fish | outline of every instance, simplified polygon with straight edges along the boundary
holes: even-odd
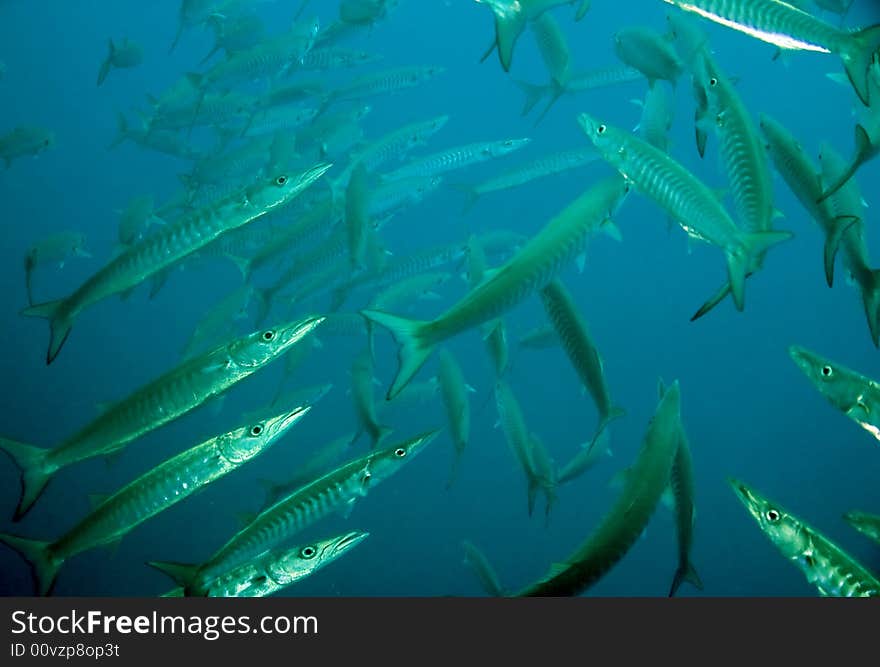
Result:
[[[59,268],[63,268],[67,260],[74,257],[91,258],[92,255],[87,246],[87,242],[84,234],[80,232],[68,231],[54,233],[30,246],[25,255],[24,261],[25,279],[29,305],[33,303],[32,277],[36,268],[49,264],[55,264]]]
[[[777,214],[773,199],[773,187],[767,153],[761,135],[748,110],[736,91],[733,83],[726,76],[705,48],[695,59],[694,86],[700,88],[706,105],[705,114],[698,122],[704,132],[714,131],[719,140],[721,160],[727,173],[737,219],[743,229],[752,233],[763,233],[772,231],[774,218]],[[761,268],[766,253],[758,253],[753,258],[754,265],[746,268],[746,276],[752,275]],[[718,293],[729,293],[731,288],[727,284]],[[703,307],[698,312],[698,316],[704,315],[710,308]]]
[[[287,433],[290,428],[309,412],[312,406],[298,406],[292,409],[213,437],[163,462],[105,499],[101,499],[90,513],[55,541],[41,541],[0,533],[0,541],[20,552],[30,562],[39,595],[50,594],[60,569],[67,560],[78,554],[99,546],[116,544],[134,528],[235,470],[265,451]]]
[[[683,582],[688,582],[699,590],[703,590],[703,584],[691,559],[691,554],[694,537],[694,528],[696,519],[694,469],[689,442],[684,426],[680,422],[678,445],[675,459],[671,473],[670,485],[674,501],[678,551],[678,566],[675,572],[668,596],[673,597]]]
[[[163,272],[177,262],[207,245],[223,233],[254,221],[272,210],[289,202],[330,168],[332,164],[318,164],[298,174],[279,173],[269,178],[263,178],[212,207],[198,211],[162,228],[152,235],[122,252],[65,298],[33,305],[21,311],[24,316],[48,319],[50,326],[50,341],[46,359],[47,366],[55,359],[69,336],[75,319],[82,310],[110,296],[127,292],[153,276],[163,277]]]
[[[640,71],[652,86],[658,80],[665,80],[674,86],[683,71],[684,66],[670,41],[652,28],[645,26],[631,26],[618,30],[613,36],[614,50],[621,62]]]
[[[545,12],[536,19],[530,23],[541,57],[550,77],[550,85],[553,89],[547,109],[551,107],[565,91],[572,76],[572,59],[569,47],[564,33],[551,12]]]
[[[228,294],[208,310],[199,321],[181,353],[183,359],[190,358],[200,350],[217,345],[230,337],[235,322],[247,318],[248,308],[254,296],[254,289],[252,285],[245,284]]]
[[[839,242],[843,263],[849,277],[858,288],[862,297],[863,308],[874,347],[880,346],[880,270],[871,268],[866,238],[865,204],[855,179],[851,179],[821,203],[826,227],[835,238],[831,238],[830,261],[834,261],[834,245]],[[826,142],[821,142],[819,158],[821,165],[820,183],[832,183],[847,169],[845,159]]]
[[[776,170],[802,205],[824,232],[825,236],[823,262],[826,281],[830,288],[833,283],[834,273],[834,261],[842,236],[853,220],[836,220],[828,215],[828,208],[818,205],[818,197],[822,189],[821,178],[818,172],[818,168],[802,147],[782,124],[767,114],[760,114],[760,127],[767,141],[767,149]]]
[[[146,195],[133,197],[124,211],[119,211],[118,239],[121,246],[129,246],[143,238],[148,228],[153,225],[165,225],[165,221],[154,214],[154,200],[152,196]]]
[[[613,456],[610,447],[610,435],[608,430],[604,430],[594,441],[589,441],[582,444],[575,455],[563,466],[558,470],[556,484],[561,485],[575,479],[596,465],[604,458]]]
[[[327,565],[337,560],[369,536],[368,532],[356,530],[341,535],[298,546],[267,550],[250,561],[218,576],[206,586],[201,595],[205,597],[265,597],[276,593],[310,576]],[[157,569],[183,581],[187,581],[187,568],[199,567],[166,563]],[[186,589],[179,588],[166,596],[183,596]]]
[[[852,31],[836,27],[787,3],[776,0],[664,0],[676,7],[775,46],[782,50],[796,50],[837,55],[841,60],[851,83],[862,103],[866,106],[871,104],[868,80],[870,67],[880,46],[880,24]]]
[[[674,102],[667,88],[660,85],[650,85],[643,100],[639,99],[632,100],[641,108],[642,113],[637,128],[639,133],[646,141],[664,152],[669,152],[669,133],[673,124]]]
[[[625,415],[625,410],[615,405],[610,395],[610,391],[605,377],[603,360],[591,337],[585,320],[578,310],[570,293],[558,277],[546,285],[540,292],[541,299],[548,317],[553,326],[573,368],[583,384],[584,388],[588,390],[598,410],[599,422],[591,442],[594,443],[611,422]]]
[[[488,594],[497,597],[501,597],[506,594],[494,570],[485,555],[474,545],[470,542],[465,540],[461,542],[465,555],[465,564],[469,566],[479,579],[481,585]]]
[[[382,181],[394,181],[406,178],[429,176],[435,176],[507,155],[526,146],[530,141],[529,137],[488,142],[480,142],[456,147],[426,156],[419,157],[392,172],[383,174]]]
[[[55,132],[42,127],[29,125],[20,125],[4,135],[0,135],[0,156],[3,160],[7,169],[11,167],[13,161],[17,158],[28,156],[36,156],[53,147],[56,143]]]
[[[397,0],[341,0],[339,10],[339,20],[347,24],[362,26],[370,26],[386,18],[389,11],[398,5]]]
[[[444,313],[429,321],[413,320],[370,309],[361,311],[366,318],[389,330],[399,345],[399,370],[386,394],[389,401],[406,385],[424,364],[437,344],[471,328],[492,320],[512,308],[534,291],[546,285],[562,267],[581,253],[590,235],[595,231],[614,226],[610,219],[626,196],[627,186],[620,177],[614,177],[599,182],[579,197],[551,220],[510,259]]]
[[[188,595],[200,595],[218,575],[245,562],[282,541],[290,538],[334,511],[342,510],[347,516],[358,499],[367,495],[369,489],[396,473],[429,445],[440,431],[435,430],[424,433],[385,449],[374,451],[362,457],[350,461],[301,487],[263,511],[200,566],[187,568],[185,574],[180,568],[162,561],[151,561],[150,565],[168,574],[174,571],[173,577]]]
[[[357,440],[361,433],[365,433],[370,437],[372,449],[376,449],[393,430],[389,427],[378,423],[374,401],[373,392],[374,366],[371,353],[369,347],[356,356],[351,368],[352,396],[359,425],[359,429],[352,442]]]
[[[517,593],[516,597],[557,596],[578,596],[606,575],[625,555],[643,532],[669,482],[678,447],[680,424],[680,391],[678,381],[674,381],[665,391],[648,426],[642,445],[635,462],[626,476],[624,486],[617,501],[590,535],[564,562],[553,565],[545,576]]]
[[[545,497],[545,525],[549,525],[549,519],[552,508],[558,500],[556,489],[558,482],[556,465],[543,442],[536,434],[531,433],[529,437],[530,459],[534,466],[533,472],[537,486]]]
[[[793,345],[789,347],[789,356],[812,384],[831,404],[873,436],[876,440],[880,441],[880,384],[856,371],[821,356],[801,346]]]
[[[519,347],[526,349],[544,349],[557,346],[561,343],[555,328],[550,324],[546,324],[535,328],[529,331],[519,338]]]
[[[508,190],[531,182],[538,179],[579,168],[596,161],[599,157],[595,150],[591,148],[577,148],[558,152],[546,155],[509,169],[476,185],[456,184],[457,188],[465,193],[466,197],[464,212],[468,211],[479,198],[487,194]]]
[[[366,266],[365,259],[367,247],[367,238],[371,231],[369,215],[369,199],[371,194],[368,180],[369,176],[363,164],[358,164],[353,170],[346,190],[345,205],[345,222],[348,235],[349,255],[352,271],[364,270]]]
[[[515,44],[529,22],[537,19],[546,11],[555,7],[580,3],[576,16],[577,21],[583,17],[589,8],[589,0],[475,0],[479,3],[487,5],[492,11],[495,19],[495,38],[491,46],[481,59],[484,60],[497,48],[501,64],[505,72],[510,71]]]
[[[208,23],[214,32],[215,44],[200,63],[205,63],[221,50],[228,56],[255,46],[265,39],[266,31],[262,19],[254,13],[245,13],[231,16],[215,13],[208,18]]]
[[[468,390],[461,367],[451,352],[444,348],[439,354],[439,368],[437,376],[443,403],[445,407],[452,441],[454,448],[454,456],[452,468],[446,486],[448,490],[455,481],[462,456],[468,444],[470,433],[470,404],[468,398]]]
[[[856,125],[854,132],[855,152],[848,165],[841,169],[836,178],[828,180],[824,185],[823,191],[818,200],[820,204],[849,182],[862,165],[876,158],[880,153],[880,101],[880,72],[880,68],[874,66],[869,76],[869,86],[876,103],[868,109],[862,122]]]
[[[838,546],[825,537],[812,527],[751,487],[736,479],[730,477],[728,481],[737,497],[746,508],[766,536],[783,555],[804,574],[808,582],[816,587],[822,596],[846,597],[880,597],[880,581]]]
[[[495,398],[498,420],[510,449],[520,466],[525,476],[527,484],[527,507],[529,517],[533,514],[537,493],[541,486],[535,462],[532,458],[533,450],[531,435],[526,425],[520,404],[509,385],[501,380],[497,380],[495,387]]]
[[[122,400],[109,406],[96,418],[54,448],[47,449],[0,437],[0,448],[10,456],[21,471],[21,494],[13,520],[20,520],[39,497],[51,478],[60,470],[80,461],[120,451],[130,442],[191,411],[264,367],[293,347],[324,321],[322,316],[310,316],[251,333],[184,362],[144,385]]]
[[[638,70],[627,65],[614,66],[574,72],[569,76],[565,86],[561,88],[552,81],[548,84],[540,85],[518,80],[514,82],[521,90],[525,97],[521,115],[525,116],[545,97],[550,97],[548,103],[536,121],[535,126],[542,120],[557,101],[564,95],[574,94],[644,80],[643,74]]]
[[[107,55],[100,68],[97,80],[97,86],[101,86],[112,68],[132,68],[141,64],[143,60],[143,50],[140,44],[130,40],[126,37],[117,44],[110,38],[108,44],[109,50]]]
[[[727,262],[728,278],[734,302],[738,312],[744,310],[744,285],[747,272],[769,248],[793,237],[791,232],[779,231],[745,232],[738,227],[712,191],[680,163],[645,141],[623,130],[599,121],[583,112],[577,117],[581,128],[609,164],[615,167],[633,187],[655,201],[691,236],[717,246],[724,254]]]
[[[845,521],[858,531],[880,545],[880,516],[858,511],[848,511],[843,516]]]

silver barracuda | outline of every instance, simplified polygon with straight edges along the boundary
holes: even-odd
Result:
[[[244,563],[280,542],[289,538],[336,510],[342,510],[347,514],[359,498],[366,496],[369,489],[394,474],[421,452],[436,436],[439,431],[432,431],[407,440],[391,447],[373,452],[363,457],[350,461],[295,491],[260,513],[256,518],[234,536],[207,561],[196,567],[191,567],[183,577],[177,563],[168,567],[164,562],[152,561],[151,565],[172,575],[188,595],[200,595],[218,575]]]
[[[95,419],[54,448],[46,449],[0,437],[0,448],[11,456],[21,471],[22,493],[15,515],[16,521],[25,514],[57,471],[77,462],[119,451],[130,442],[191,411],[259,370],[286,352],[322,323],[324,317],[308,317],[252,333],[184,362],[108,408]]]
[[[362,531],[352,531],[345,534],[311,543],[288,548],[268,550],[246,563],[220,575],[210,582],[200,594],[206,597],[265,597],[276,593],[310,576],[327,565],[337,560],[368,537],[369,533]],[[180,571],[174,571],[172,563],[164,564],[162,571],[168,574],[173,573],[186,582],[188,569],[198,566],[179,565]],[[186,590],[178,588],[162,597],[174,597],[183,596]]]
[[[447,489],[454,483],[463,453],[467,446],[470,434],[470,406],[467,387],[461,367],[450,351],[444,349],[440,352],[439,359],[438,381],[449,424],[454,450],[454,459],[447,485]]]
[[[842,365],[820,356],[802,346],[790,346],[789,351],[790,357],[813,385],[833,406],[864,429],[880,443],[880,383]]]
[[[760,494],[753,488],[736,479],[730,479],[729,482],[735,494],[758,524],[762,531],[780,552],[805,575],[808,582],[814,585],[822,596],[849,597],[880,597],[880,581],[839,547],[810,526],[776,503]]]
[[[406,178],[425,176],[435,176],[507,155],[526,146],[530,141],[529,137],[488,142],[475,143],[444,150],[434,154],[416,158],[411,162],[390,173],[383,174],[383,181],[394,181]]]
[[[880,515],[857,511],[851,511],[844,514],[843,519],[855,529],[876,543],[880,544]]]
[[[137,526],[240,467],[270,447],[310,410],[311,406],[299,406],[294,409],[267,418],[214,437],[169,459],[127,485],[98,504],[93,511],[58,539],[48,542],[29,539],[0,533],[0,541],[20,552],[31,564],[39,595],[46,595],[52,588],[59,570],[65,561],[77,554],[98,546],[116,543]]]
[[[769,248],[792,237],[790,232],[780,231],[746,232],[737,227],[714,193],[685,167],[662,151],[628,132],[601,122],[583,112],[578,119],[583,130],[608,163],[615,167],[635,189],[652,199],[675,219],[689,235],[717,246],[724,254],[727,262],[728,278],[736,308],[741,312],[744,308],[744,284],[749,269],[756,265],[756,259],[766,253]]]
[[[412,320],[374,310],[362,310],[365,317],[389,330],[400,345],[398,356],[400,368],[385,398],[391,399],[405,386],[424,364],[437,344],[467,330],[494,319],[515,306],[533,292],[545,286],[562,267],[582,253],[588,239],[593,232],[610,227],[616,229],[610,219],[626,195],[627,189],[622,179],[614,177],[600,182],[578,198],[550,221],[510,259],[444,313],[430,321]]]
[[[191,254],[204,247],[223,233],[249,223],[288,202],[319,178],[332,165],[320,164],[294,176],[281,173],[259,181],[210,208],[198,211],[173,224],[165,225],[154,234],[127,249],[87,280],[68,297],[28,307],[21,312],[24,316],[49,319],[51,334],[47,357],[47,365],[54,360],[69,335],[75,319],[82,310],[110,296],[127,292]]]
[[[868,79],[868,70],[880,45],[880,25],[871,26],[860,30],[850,31],[833,26],[790,4],[776,0],[664,0],[670,4],[719,24],[776,46],[782,50],[798,50],[829,54],[835,54],[840,57],[850,81],[862,102],[867,106],[870,102]]]
[[[601,356],[590,335],[586,322],[578,310],[571,295],[561,282],[557,279],[552,281],[541,290],[541,297],[545,310],[574,369],[584,386],[589,392],[598,410],[599,422],[591,442],[595,442],[610,422],[625,415],[625,411],[613,404],[604,372],[604,366]]]
[[[680,425],[679,407],[680,402],[679,387],[676,380],[665,392],[648,427],[643,444],[636,461],[630,469],[618,500],[589,537],[563,562],[553,566],[544,578],[517,593],[519,597],[578,595],[597,582],[623,558],[642,533],[669,483],[678,446]]]

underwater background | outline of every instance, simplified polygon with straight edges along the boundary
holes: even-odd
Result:
[[[452,489],[445,488],[454,456],[448,429],[403,470],[359,499],[349,517],[330,516],[293,540],[296,544],[358,528],[371,534],[360,547],[281,594],[299,596],[480,596],[486,594],[464,560],[463,539],[483,549],[504,586],[517,591],[567,556],[595,527],[618,496],[610,479],[633,462],[657,402],[657,379],[681,382],[681,413],[694,459],[697,515],[692,560],[704,583],[702,592],[683,584],[679,596],[813,596],[816,589],[772,547],[731,491],[726,477],[741,478],[806,521],[877,573],[880,550],[841,520],[849,509],[880,513],[880,461],[875,440],[832,407],[792,363],[787,348],[796,343],[875,378],[880,371],[857,291],[840,275],[829,290],[822,270],[822,233],[780,179],[773,176],[778,227],[795,233],[747,283],[745,312],[738,313],[729,299],[696,323],[688,318],[726,277],[718,249],[692,242],[647,198],[632,192],[616,218],[623,242],[600,235],[591,239],[582,273],[572,264],[559,275],[572,294],[601,353],[611,394],[627,414],[610,426],[612,456],[560,490],[546,525],[541,499],[532,518],[527,514],[525,477],[495,422],[494,370],[478,329],[447,341],[471,387],[471,437]],[[57,360],[46,366],[47,323],[19,315],[27,303],[22,267],[29,246],[56,231],[84,232],[92,258],[71,258],[61,269],[45,268],[33,277],[36,302],[66,296],[113,255],[119,213],[135,195],[152,195],[157,203],[175,196],[192,162],[145,150],[129,141],[108,150],[117,133],[117,112],[147,107],[146,93],[158,94],[198,64],[214,43],[209,29],[187,29],[171,54],[180,2],[0,1],[0,135],[22,124],[45,127],[56,134],[52,148],[0,170],[0,309],[1,435],[51,448],[96,416],[99,403],[118,400],[180,362],[182,350],[202,315],[243,281],[233,261],[209,255],[186,263],[152,300],[144,286],[127,299],[108,298],[81,315]],[[529,158],[590,144],[574,119],[582,110],[629,130],[637,125],[647,82],[638,81],[562,97],[537,127],[514,80],[547,81],[532,34],[519,38],[510,74],[503,71],[495,54],[479,62],[493,35],[492,13],[472,0],[401,0],[386,18],[355,33],[345,45],[383,56],[381,61],[350,70],[310,73],[333,84],[389,66],[442,65],[446,71],[420,86],[368,99],[371,111],[362,122],[364,138],[375,137],[408,123],[447,113],[448,124],[410,157],[470,142],[530,137],[531,143],[515,153],[447,175],[440,187],[381,230],[382,243],[393,255],[467,239],[471,233],[505,229],[531,236],[582,192],[614,171],[602,161],[481,198],[463,214],[464,196],[453,183],[477,183]],[[59,575],[55,595],[154,596],[170,589],[168,577],[144,565],[147,560],[202,562],[239,529],[238,514],[257,511],[264,501],[261,478],[282,482],[323,445],[358,428],[349,388],[351,363],[367,342],[364,334],[320,337],[289,378],[281,359],[233,388],[220,406],[207,405],[131,443],[114,463],[94,458],[61,471],[21,523],[11,521],[20,492],[18,471],[9,457],[0,459],[0,530],[45,540],[60,535],[89,511],[88,494],[112,492],[165,459],[210,437],[247,423],[242,415],[272,402],[282,380],[289,389],[333,382],[333,388],[292,431],[260,457],[133,530],[115,550],[96,549],[71,558]],[[825,75],[841,69],[837,58],[802,52],[773,61],[774,47],[704,21],[717,60],[755,117],[765,112],[783,123],[815,159],[823,139],[848,157],[853,149],[855,95]],[[597,412],[561,349],[518,350],[518,337],[547,320],[535,294],[505,316],[512,363],[506,378],[522,406],[526,422],[558,463],[567,461],[594,431]],[[573,22],[574,7],[553,8],[579,69],[616,65],[613,31],[635,23],[666,31],[665,13],[676,10],[660,0],[596,1],[581,22]],[[666,596],[676,565],[675,516],[661,505],[632,551],[586,594],[597,596]],[[382,414],[383,396],[397,369],[396,344],[379,328],[375,335],[375,396],[382,421],[395,429],[386,444],[447,423],[439,394],[411,409]],[[702,161],[694,148],[692,88],[686,74],[678,81],[669,152],[713,188],[727,184],[713,135]],[[113,70],[100,88],[94,80],[112,35],[141,43],[145,60],[138,68]],[[390,311],[429,320],[467,292],[460,264],[434,298]],[[880,256],[876,194],[880,163],[867,163],[855,175],[867,202],[866,239],[873,257]],[[33,595],[30,569],[18,553],[0,546],[0,593]],[[251,4],[271,33],[290,25],[300,1],[270,0]],[[880,21],[875,2],[856,0],[845,21],[855,27]],[[326,26],[338,17],[338,1],[312,0],[304,12]],[[272,315],[278,322],[329,308],[324,298]],[[190,139],[199,149],[211,147],[210,133],[198,127]],[[370,442],[362,436],[342,458],[366,454]],[[239,334],[258,329],[252,315],[233,324]],[[435,354],[415,378],[426,381],[438,368]],[[253,277],[263,285],[281,271],[271,268]],[[343,308],[352,311],[366,304],[353,298]]]

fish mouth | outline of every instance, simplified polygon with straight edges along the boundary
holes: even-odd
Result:
[[[312,406],[310,405],[301,405],[281,417],[277,425],[278,429],[282,431],[288,428],[311,410]]]
[[[353,531],[339,538],[332,546],[331,555],[336,556],[341,554],[360,543],[362,541],[369,536],[369,533],[365,531]]]
[[[735,478],[729,477],[728,481],[737,497],[743,504],[749,512],[755,519],[759,519],[761,513],[758,511],[759,499],[747,485]]]
[[[290,324],[284,327],[283,336],[283,343],[281,347],[285,349],[299,341],[323,323],[326,318],[325,316],[311,316]]]
[[[796,345],[791,345],[788,350],[789,355],[795,363],[803,372],[807,373],[809,368],[812,366],[812,355],[803,347]]]

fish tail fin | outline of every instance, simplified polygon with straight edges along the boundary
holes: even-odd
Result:
[[[760,259],[772,246],[792,238],[793,234],[787,231],[765,231],[745,234],[743,238],[744,251],[733,251],[727,253],[728,267],[728,277],[733,298],[738,311],[742,311],[744,307],[744,296],[745,280],[754,266],[760,264]]]
[[[240,272],[243,280],[246,284],[250,280],[251,274],[251,261],[248,257],[243,257],[231,254],[227,254],[226,257],[234,263]]]
[[[166,561],[147,561],[147,565],[167,575],[176,583],[185,589],[189,587],[194,580],[199,568],[197,565]]]
[[[15,511],[14,520],[17,521],[23,517],[40,495],[55,471],[52,467],[46,465],[46,455],[49,450],[5,438],[0,438],[0,449],[6,452],[10,456],[21,471],[21,484],[22,488],[19,503]]]
[[[872,270],[866,284],[861,286],[862,295],[865,313],[868,323],[873,343],[876,347],[880,346],[880,270]]]
[[[534,508],[536,503],[537,495],[540,486],[538,481],[534,475],[529,474],[527,482],[527,496],[528,516],[533,517]]]
[[[676,572],[669,592],[668,597],[673,597],[682,583],[686,581],[699,590],[703,590],[703,584],[697,572],[692,563],[689,560],[686,564],[678,568]]]
[[[54,585],[59,570],[65,560],[53,557],[51,543],[45,541],[30,539],[4,533],[0,533],[0,542],[17,551],[30,565],[35,585],[39,595],[44,596],[50,593]]]
[[[590,450],[596,445],[600,438],[605,432],[608,425],[613,421],[626,415],[626,411],[622,408],[614,405],[609,411],[608,414],[602,418],[592,439],[588,446]]]
[[[513,81],[524,94],[523,108],[521,112],[522,117],[528,115],[531,111],[543,97],[546,90],[545,86],[534,84],[518,80]]]
[[[871,140],[865,128],[859,123],[855,129],[856,158],[850,163],[845,171],[838,176],[836,180],[827,187],[818,198],[817,202],[821,203],[839,190],[849,181],[859,168],[863,160],[857,156],[866,155],[871,149]]]
[[[391,400],[405,387],[427,360],[434,348],[434,344],[425,340],[423,333],[428,322],[405,318],[374,310],[362,310],[362,315],[368,320],[388,329],[399,346],[398,356],[399,368],[396,376],[386,395],[386,400]]]
[[[184,24],[182,20],[179,23],[178,28],[173,41],[169,49],[169,53],[173,52],[178,44],[184,30]]]
[[[851,33],[848,44],[841,54],[846,73],[853,87],[864,105],[869,106],[870,101],[869,70],[876,57],[877,52],[880,48],[880,23]]]
[[[110,70],[115,50],[115,47],[112,38],[109,41],[109,51],[107,56],[100,67],[97,79],[97,86],[101,86],[106,78]]]
[[[823,253],[823,262],[826,281],[830,288],[833,284],[835,259],[842,236],[853,225],[860,222],[860,218],[857,216],[846,215],[837,217],[832,221],[830,230],[826,237]]]
[[[694,314],[690,319],[691,322],[695,321],[705,315],[709,312],[729,295],[731,290],[729,282],[725,282],[714,295],[707,300]]]
[[[554,81],[552,85],[552,92],[547,104],[534,123],[534,127],[537,127],[542,121],[551,109],[565,92],[565,88]]]
[[[450,471],[449,476],[445,485],[445,490],[449,491],[452,487],[457,479],[460,466],[461,457],[460,453],[456,451]]]
[[[514,46],[518,38],[526,26],[526,19],[521,12],[510,12],[508,15],[496,14],[495,27],[496,36],[495,43],[497,45],[500,62],[505,72],[509,72],[511,65]]]
[[[61,312],[64,300],[55,300],[30,306],[22,310],[21,314],[27,317],[35,317],[49,320],[50,328],[50,341],[47,356],[47,365],[51,364],[58,354],[69,336],[73,322],[72,318]]]

